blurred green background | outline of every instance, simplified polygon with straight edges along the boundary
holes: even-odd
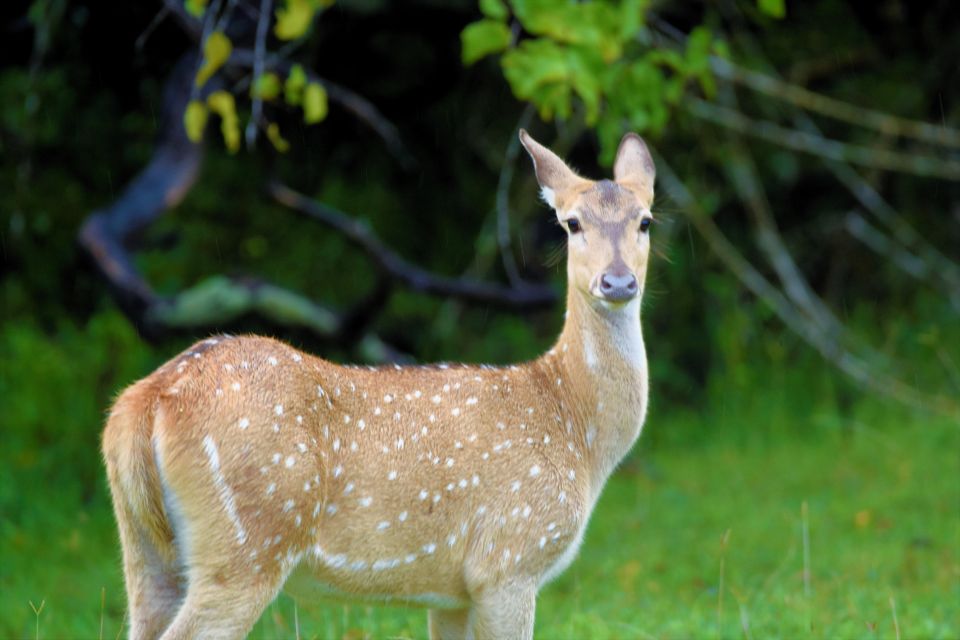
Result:
[[[610,141],[636,128],[658,152],[655,247],[642,313],[651,370],[651,407],[642,438],[600,499],[577,563],[539,596],[538,638],[960,638],[960,180],[960,17],[951,1],[816,2],[587,3],[343,0],[327,9],[308,1],[313,23],[300,39],[268,39],[268,50],[364,97],[395,127],[404,150],[392,149],[332,97],[325,121],[308,126],[299,107],[277,99],[264,105],[263,129],[274,122],[291,148],[277,154],[261,130],[256,148],[229,153],[212,116],[197,182],[183,200],[130,240],[135,267],[165,301],[215,276],[270,282],[336,312],[358,312],[364,329],[332,336],[264,310],[191,319],[177,327],[151,320],[116,296],[77,238],[84,219],[114,202],[151,157],[165,126],[163,88],[181,56],[201,46],[176,15],[183,3],[99,3],[88,0],[38,0],[26,7],[4,6],[0,66],[0,637],[111,638],[124,634],[125,606],[117,539],[99,451],[99,435],[108,406],[119,391],[200,337],[219,331],[267,333],[339,362],[375,357],[503,363],[531,358],[548,348],[562,324],[562,306],[513,310],[383,285],[368,257],[336,232],[276,203],[264,188],[274,178],[366,222],[384,243],[410,262],[439,275],[508,284],[514,276],[564,291],[564,234],[538,199],[532,168],[512,143],[520,123],[590,177],[609,176]],[[424,612],[324,604],[299,609],[282,595],[257,625],[253,637],[426,637]],[[222,77],[244,127],[252,109],[249,70]],[[905,120],[931,123],[932,135],[912,134]],[[222,3],[187,2],[199,13],[225,9]],[[240,26],[232,35],[236,48],[251,37]],[[747,71],[759,72],[769,85],[751,86]]]

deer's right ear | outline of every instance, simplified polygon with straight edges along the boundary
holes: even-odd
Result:
[[[541,188],[541,196],[551,207],[556,208],[557,204],[557,193],[563,193],[583,180],[563,162],[564,161],[550,150],[533,139],[524,129],[520,129],[519,134],[520,141],[533,160],[536,177]]]

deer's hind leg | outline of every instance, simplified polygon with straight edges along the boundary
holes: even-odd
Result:
[[[162,640],[184,640],[198,638],[209,640],[231,640],[245,638],[268,605],[278,594],[282,580],[246,580],[227,578],[213,567],[203,567],[191,572],[186,598],[169,627],[162,636]]]

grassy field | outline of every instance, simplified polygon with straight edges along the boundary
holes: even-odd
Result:
[[[773,439],[744,437],[744,431],[711,431],[696,423],[709,417],[653,412],[637,451],[613,477],[594,514],[580,557],[567,573],[543,591],[538,602],[537,638],[960,638],[960,428],[952,422],[866,402],[835,429],[817,427]],[[114,638],[123,633],[124,601],[115,532],[102,481],[90,496],[79,495],[56,478],[21,481],[7,469],[4,473],[16,486],[4,490],[4,512],[16,501],[16,518],[3,517],[0,611],[0,636],[7,638]],[[257,624],[253,638],[419,638],[427,635],[424,611],[318,604],[296,610],[292,600],[282,595]],[[695,440],[684,433],[708,433]]]

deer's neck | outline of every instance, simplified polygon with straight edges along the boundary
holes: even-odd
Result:
[[[570,383],[559,391],[575,417],[575,426],[586,445],[586,455],[591,481],[591,490],[596,497],[612,470],[628,452],[638,437],[645,417],[648,395],[647,361],[640,323],[640,300],[636,299],[618,309],[601,308],[576,290],[568,294],[567,318],[554,353],[563,376]]]

